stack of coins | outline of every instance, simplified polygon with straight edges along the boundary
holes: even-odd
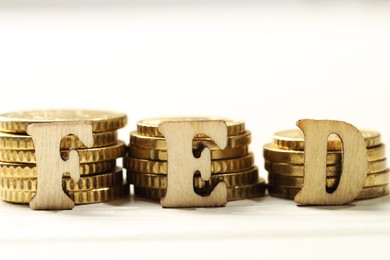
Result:
[[[208,137],[201,135],[196,136],[193,141],[194,156],[198,158],[205,145],[211,150],[211,169],[212,175],[210,180],[204,181],[199,174],[194,174],[194,190],[200,195],[207,195],[220,180],[226,182],[228,189],[228,201],[246,199],[260,196],[264,194],[265,190],[265,179],[258,177],[258,170],[254,163],[254,159],[253,154],[248,152],[248,147],[251,140],[251,133],[245,130],[244,122],[225,119],[220,120],[225,120],[228,130],[228,143],[226,149],[222,150]],[[127,170],[127,178],[130,183],[134,185],[134,189],[135,195],[153,200],[157,200],[165,196],[167,186],[168,158],[166,141],[162,134],[158,131],[158,126],[162,121],[179,120],[206,120],[215,118],[162,118],[158,119],[150,119],[139,121],[137,125],[137,131],[131,132],[128,156],[124,160],[124,166]]]
[[[273,142],[264,146],[265,167],[268,172],[268,178],[269,184],[268,191],[271,196],[293,199],[303,186],[304,166],[304,139],[303,132],[299,129],[295,130],[289,130],[276,133],[273,138]],[[381,142],[380,133],[373,131],[368,131],[362,130],[361,132],[366,142],[369,171],[364,186],[357,199],[368,199],[383,196],[389,193],[389,171],[385,155],[385,146]],[[342,147],[342,143],[337,135],[330,135],[328,139],[327,166],[327,183],[326,190],[330,193],[337,189],[341,173]]]
[[[17,203],[29,203],[36,193],[37,187],[37,170],[33,138],[25,133],[28,125],[34,123],[77,121],[88,121],[92,122],[94,144],[92,148],[86,148],[76,136],[70,135],[63,138],[60,145],[62,158],[67,158],[71,149],[77,149],[80,160],[80,180],[76,182],[70,178],[69,173],[64,173],[63,184],[64,190],[76,204],[83,204],[109,201],[129,194],[128,185],[123,184],[123,176],[121,168],[116,167],[116,158],[123,157],[125,150],[125,143],[117,140],[117,129],[124,127],[127,122],[126,114],[103,111],[71,110],[44,110],[42,111],[30,111],[4,114],[0,115],[0,198],[5,201]]]

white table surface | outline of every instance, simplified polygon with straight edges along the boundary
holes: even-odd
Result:
[[[246,258],[251,259],[268,258],[287,259],[328,259],[354,256],[364,259],[372,257],[386,259],[388,254],[388,245],[390,234],[390,201],[389,196],[376,199],[356,202],[349,205],[337,207],[297,207],[292,201],[268,197],[232,202],[223,208],[164,209],[157,203],[134,198],[124,199],[109,203],[78,206],[71,211],[33,211],[26,206],[21,206],[0,202],[1,255],[20,258],[56,255],[60,259],[78,258],[83,257],[103,259],[109,257],[149,257],[166,258],[170,257],[192,259],[216,257],[230,259]]]

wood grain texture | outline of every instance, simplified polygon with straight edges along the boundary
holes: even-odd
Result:
[[[363,136],[357,128],[345,122],[329,120],[298,120],[297,126],[303,130],[305,138],[304,171],[304,177],[303,188],[294,198],[295,202],[302,205],[339,205],[348,203],[354,200],[362,189],[368,172],[367,150]],[[339,184],[334,192],[330,193],[326,192],[326,165],[328,135],[337,134],[343,142],[343,149],[342,170]]]
[[[168,174],[167,191],[165,197],[160,200],[163,207],[201,207],[224,206],[227,202],[227,188],[225,182],[219,182],[208,196],[201,196],[195,193],[193,180],[195,172],[200,172],[201,178],[205,180],[209,180],[211,176],[211,157],[210,150],[206,148],[201,153],[199,158],[194,157],[192,149],[192,142],[195,136],[199,134],[204,134],[211,138],[221,150],[227,146],[227,127],[225,121],[214,120],[194,121],[167,121],[160,124],[158,130],[166,137],[168,156]]]
[[[37,169],[37,193],[30,203],[31,208],[37,210],[52,209],[50,210],[71,209],[74,207],[74,203],[63,190],[62,181],[63,176],[67,171],[73,180],[77,182],[80,178],[79,157],[77,151],[70,149],[69,157],[65,162],[60,155],[60,144],[63,137],[69,135],[76,135],[86,147],[93,147],[93,142],[92,123],[85,121],[77,122],[69,122],[47,123],[32,124],[28,126],[27,133],[32,136],[35,148]]]

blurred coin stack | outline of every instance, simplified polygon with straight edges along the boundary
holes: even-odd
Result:
[[[222,150],[208,137],[201,135],[196,136],[193,141],[193,151],[195,157],[199,157],[205,146],[209,147],[211,154],[211,166],[212,176],[209,181],[203,181],[198,173],[194,175],[194,190],[200,195],[208,195],[219,181],[225,181],[228,188],[228,201],[246,199],[264,195],[265,187],[265,179],[258,177],[258,169],[254,164],[254,158],[252,153],[248,153],[248,147],[251,140],[251,136],[250,132],[245,130],[244,122],[225,119],[220,120],[225,120],[228,130],[228,143],[226,149]],[[132,132],[130,136],[130,142],[128,154],[124,161],[124,166],[127,170],[127,180],[134,185],[134,189],[135,195],[149,199],[158,200],[165,196],[167,185],[168,158],[166,141],[162,134],[158,131],[158,126],[162,121],[181,120],[207,120],[216,118],[161,118],[159,119],[150,119],[139,121],[137,125],[137,131]]]
[[[76,136],[70,135],[63,138],[60,145],[61,149],[61,154],[64,159],[68,157],[70,149],[77,149],[80,160],[80,180],[76,182],[70,178],[69,173],[64,173],[63,184],[64,190],[76,204],[94,203],[108,201],[125,196],[129,194],[128,185],[123,184],[123,176],[121,168],[116,167],[116,159],[124,156],[125,148],[124,142],[117,140],[117,129],[124,127],[127,122],[126,114],[103,111],[73,110],[42,110],[40,111],[30,111],[4,114],[0,115],[0,198],[5,201],[17,203],[29,203],[35,195],[37,187],[37,171],[34,144],[32,138],[26,134],[28,125],[34,123],[77,121],[88,121],[92,122],[94,144],[92,148],[86,148]]]
[[[263,148],[265,163],[265,167],[268,172],[268,178],[269,184],[268,191],[271,196],[293,199],[303,186],[304,166],[304,139],[303,132],[299,129],[294,130],[289,130],[276,133],[273,138],[273,143],[266,144]],[[367,155],[369,170],[364,186],[357,199],[368,199],[383,196],[389,193],[389,171],[385,155],[385,146],[381,142],[380,134],[378,132],[362,130],[361,132],[365,140],[367,148]],[[339,181],[342,167],[341,163],[342,157],[342,143],[337,135],[330,135],[328,139],[327,168],[327,192],[331,193],[337,188]]]

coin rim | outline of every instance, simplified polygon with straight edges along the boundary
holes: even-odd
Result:
[[[246,156],[239,157],[228,159],[215,160],[211,160],[211,170],[212,174],[221,173],[228,173],[249,170],[254,164],[255,159],[253,153],[249,152]],[[123,160],[123,167],[129,171],[149,173],[158,174],[168,174],[168,161],[152,160],[143,159],[131,157],[125,157]]]
[[[95,148],[75,149],[78,153],[80,163],[88,163],[106,161],[112,160],[123,157],[125,153],[126,147],[125,143],[122,141],[117,141],[116,145]],[[29,164],[36,163],[35,150],[0,150],[0,160],[4,162],[17,163],[24,163]],[[71,150],[61,150],[61,155],[68,154]],[[92,159],[94,160],[90,160],[91,154],[93,154]],[[97,159],[94,157],[100,157]],[[9,158],[12,157],[12,159]]]
[[[50,109],[46,110],[34,110],[26,111],[12,112],[0,114],[0,130],[1,132],[21,134],[25,134],[29,124],[38,123],[68,122],[77,121],[87,121],[92,123],[93,132],[105,132],[109,131],[116,130],[123,127],[127,124],[127,114],[122,112],[116,112],[107,110],[79,109]],[[45,120],[39,119],[29,119],[17,118],[6,115],[14,114],[38,112],[42,111],[53,112],[68,112],[83,111],[87,113],[91,112],[116,115],[114,116],[105,118],[77,119],[50,120],[50,119]]]
[[[290,150],[304,150],[304,144],[305,142],[304,137],[298,139],[298,138],[283,136],[283,133],[292,132],[303,132],[299,129],[291,129],[277,132],[273,135],[273,143],[280,148]],[[381,145],[381,135],[378,131],[362,129],[360,131],[362,134],[366,144],[366,148],[372,148]],[[335,151],[341,150],[342,145],[340,140],[328,140],[328,150]],[[375,135],[368,137],[364,137],[364,133],[369,134],[373,133]]]
[[[232,136],[240,134],[245,131],[245,121],[229,119],[230,118],[216,117],[163,117],[159,118],[149,118],[137,121],[137,130],[138,134],[145,136],[154,137],[163,137],[163,134],[158,131],[158,126],[161,122],[168,121],[208,121],[212,120],[225,121],[227,126],[227,130],[228,136]],[[145,122],[146,121],[161,121],[157,125]],[[232,125],[228,125],[231,121]],[[201,134],[197,136],[205,136]]]

